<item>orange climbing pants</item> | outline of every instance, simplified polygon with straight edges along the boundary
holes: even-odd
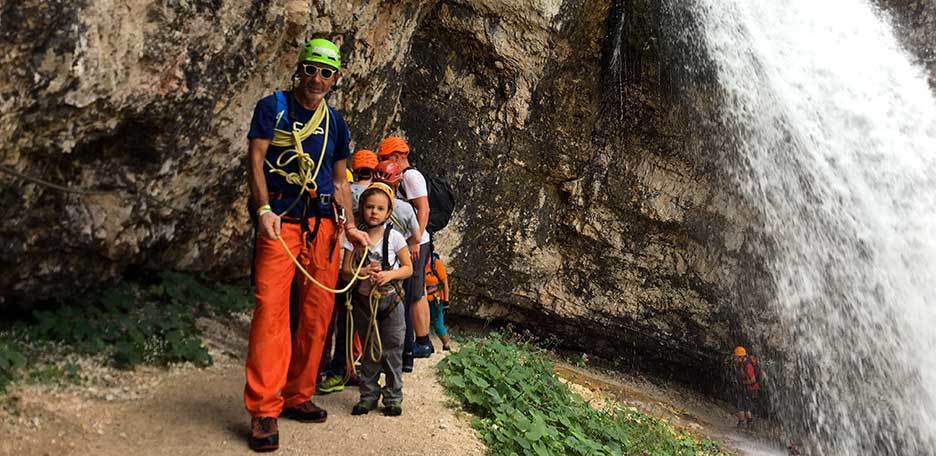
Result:
[[[325,339],[334,306],[334,295],[318,287],[303,276],[300,297],[300,313],[298,326],[292,338],[290,332],[289,301],[291,283],[296,273],[300,274],[278,240],[269,240],[257,235],[255,256],[255,293],[256,303],[250,329],[244,398],[247,411],[254,417],[277,417],[284,407],[294,407],[310,399],[314,393]],[[340,250],[336,223],[332,219],[321,218],[314,240],[303,246],[300,224],[282,223],[281,236],[291,251],[316,280],[333,288],[337,285]],[[316,219],[312,218],[308,221],[309,228],[314,230]]]

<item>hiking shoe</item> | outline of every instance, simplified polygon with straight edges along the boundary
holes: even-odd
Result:
[[[314,423],[321,423],[326,421],[327,417],[327,411],[317,406],[309,400],[295,407],[285,407],[282,412],[281,416],[301,422]]]
[[[443,344],[442,349],[444,351],[449,351],[451,350],[450,345],[446,344]]]
[[[434,350],[431,343],[424,345],[416,343],[418,344],[414,344],[413,353],[413,358],[428,358],[433,354]]]
[[[361,382],[360,378],[357,374],[353,374],[345,384],[345,387],[359,387]]]
[[[277,419],[273,417],[254,417],[251,421],[251,434],[249,440],[249,445],[250,449],[256,452],[270,452],[278,449],[278,430]]]
[[[343,391],[345,386],[345,385],[342,381],[344,376],[327,376],[318,385],[317,389],[320,394],[328,394]]]
[[[408,373],[413,372],[414,364],[414,357],[412,352],[404,352],[402,359],[402,371]]]
[[[400,404],[390,404],[385,406],[382,410],[383,416],[400,416],[402,413],[402,408]]]
[[[369,402],[361,400],[352,408],[351,414],[356,416],[359,415],[363,415],[369,413],[369,411],[376,409],[376,403]]]

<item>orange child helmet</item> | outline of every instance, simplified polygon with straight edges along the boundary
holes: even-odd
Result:
[[[377,155],[373,151],[365,149],[361,149],[354,154],[352,160],[352,170],[356,171],[363,168],[366,169],[375,169],[378,163]]]
[[[394,153],[401,153],[408,155],[410,151],[410,148],[406,140],[399,136],[389,136],[381,141],[378,150],[378,155],[382,158],[393,154]]]
[[[740,357],[746,356],[747,355],[746,350],[745,348],[741,346],[737,346],[734,350],[734,355]]]
[[[391,161],[382,161],[376,166],[374,173],[374,178],[376,181],[385,183],[391,186],[396,185],[402,178],[402,173],[399,166],[395,163]]]

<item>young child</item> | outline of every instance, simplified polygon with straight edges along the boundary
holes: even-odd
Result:
[[[436,332],[442,343],[442,347],[443,351],[450,351],[448,329],[445,325],[444,320],[444,308],[448,306],[449,296],[449,288],[448,275],[444,265],[437,253],[432,253],[432,257],[425,267],[425,278],[426,290],[429,301],[430,311],[430,327]]]
[[[353,315],[355,328],[364,344],[360,374],[360,400],[352,409],[352,415],[363,415],[376,408],[381,398],[384,406],[383,413],[388,416],[398,416],[402,414],[402,350],[405,326],[403,298],[399,282],[412,274],[412,266],[406,241],[400,233],[385,226],[393,209],[394,199],[393,192],[387,184],[373,183],[362,194],[359,202],[361,218],[366,227],[370,242],[366,267],[359,273],[370,277],[360,282],[353,292]],[[342,246],[349,251],[344,257],[342,271],[347,281],[354,277],[354,270],[360,262],[363,251],[357,250],[346,241]],[[375,310],[371,305],[372,290],[379,300]],[[378,382],[381,371],[385,374],[384,386],[380,389]],[[377,334],[368,331],[375,320]]]

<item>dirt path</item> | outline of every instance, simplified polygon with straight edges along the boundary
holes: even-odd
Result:
[[[0,416],[0,455],[240,455],[253,454],[246,446],[249,418],[243,408],[242,395],[244,382],[243,361],[234,353],[245,353],[243,334],[235,334],[217,328],[208,331],[208,343],[217,364],[205,370],[185,367],[167,370],[142,368],[133,373],[107,372],[90,387],[60,389],[37,386],[25,386],[13,389]],[[330,412],[328,422],[321,424],[305,424],[283,419],[280,423],[281,444],[279,454],[310,454],[481,455],[485,450],[470,427],[468,416],[458,416],[446,404],[442,389],[436,381],[435,366],[442,357],[438,354],[428,360],[417,360],[415,371],[404,376],[404,415],[390,419],[375,412],[364,416],[350,416],[350,410],[357,400],[357,388],[313,399]]]
[[[783,456],[787,453],[771,439],[763,422],[753,431],[738,429],[731,405],[704,396],[679,385],[655,383],[635,376],[589,368],[582,368],[559,362],[555,368],[556,375],[570,383],[571,389],[589,401],[599,401],[609,400],[636,408],[648,414],[664,418],[678,426],[723,442],[730,448],[742,455],[759,456]]]
[[[142,367],[130,372],[99,367],[100,361],[86,360],[81,369],[83,384],[60,387],[44,385],[19,385],[0,401],[0,455],[242,455],[253,454],[246,446],[249,419],[243,408],[242,399],[248,321],[246,316],[224,325],[211,321],[199,321],[216,365],[203,369],[186,366],[165,369]],[[330,413],[325,424],[306,424],[280,419],[281,448],[277,454],[483,455],[485,450],[470,426],[470,418],[450,408],[436,379],[435,366],[442,357],[439,353],[429,360],[417,360],[415,372],[404,376],[404,415],[392,419],[376,413],[353,418],[349,411],[357,400],[357,388],[313,399]],[[744,455],[781,455],[786,454],[763,436],[735,429],[730,406],[702,396],[684,388],[594,368],[584,369],[558,362],[556,373],[572,383],[571,388],[588,400],[610,399],[666,419],[683,427],[723,441]]]

